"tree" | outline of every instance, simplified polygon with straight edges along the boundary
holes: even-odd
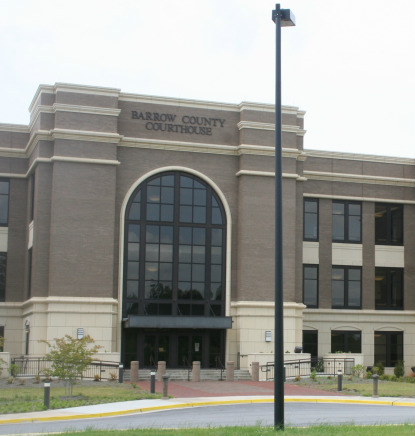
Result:
[[[65,382],[65,394],[72,396],[72,391],[73,385],[78,377],[82,377],[82,373],[92,361],[92,355],[96,353],[102,347],[95,344],[93,339],[88,335],[80,339],[76,339],[69,335],[66,335],[62,338],[54,338],[55,344],[51,345],[48,341],[42,341],[50,347],[50,352],[46,354],[45,359],[52,361],[52,367],[51,375],[59,378]]]

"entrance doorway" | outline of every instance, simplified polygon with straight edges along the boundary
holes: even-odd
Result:
[[[162,330],[150,329],[146,330],[136,329],[129,329],[125,331],[124,344],[125,353],[123,359],[125,366],[129,367],[131,361],[136,360],[140,361],[140,367],[149,368],[156,368],[159,361],[165,361],[168,368],[187,368],[191,367],[193,361],[201,361],[201,368],[219,368],[223,366],[224,358],[225,330]]]

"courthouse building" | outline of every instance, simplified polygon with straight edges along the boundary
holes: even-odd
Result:
[[[254,103],[228,104],[130,94],[114,89],[58,83],[52,86],[41,85],[30,104],[30,125],[0,124],[0,332],[5,338],[4,350],[14,355],[42,356],[46,351],[42,339],[89,334],[102,348],[102,359],[119,360],[128,366],[131,360],[138,360],[141,367],[150,367],[162,359],[170,367],[182,367],[197,359],[205,369],[231,360],[246,368],[254,356],[265,355],[270,362],[274,347],[274,106]],[[283,109],[283,163],[284,349],[291,352],[299,345],[316,357],[337,351],[362,353],[365,366],[380,361],[391,367],[402,359],[407,367],[415,365],[415,159],[309,150],[304,148],[304,111],[286,105]],[[338,126],[329,126],[335,144]]]

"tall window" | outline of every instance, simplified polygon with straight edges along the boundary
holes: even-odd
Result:
[[[318,331],[316,330],[303,330],[303,352],[306,353],[310,353],[312,358],[314,358],[318,357]]]
[[[332,236],[333,242],[360,243],[361,241],[361,203],[348,201],[333,201],[332,206]]]
[[[8,226],[9,204],[9,180],[1,179],[0,180],[0,226]]]
[[[318,241],[318,199],[312,199],[304,198],[304,215],[303,236],[304,241]]]
[[[196,176],[178,172],[167,172],[152,177],[143,182],[132,195],[126,210],[125,235],[124,304],[124,315],[224,316],[225,260],[226,223],[223,206],[213,189]]]
[[[361,267],[341,266],[332,266],[332,308],[357,309],[361,308]]]
[[[7,260],[7,253],[1,251],[0,256],[0,301],[5,301],[6,293],[6,280]]]
[[[385,268],[377,267],[375,270],[375,308],[379,310],[398,310],[403,309],[403,268]]]
[[[375,243],[382,245],[403,245],[403,205],[399,204],[377,203],[375,205]]]
[[[361,353],[361,331],[340,331],[332,330],[331,335],[331,352],[334,353],[338,352],[351,353]]]
[[[314,308],[318,307],[318,265],[303,265],[303,302],[306,306],[310,308]]]
[[[0,326],[0,336],[1,340],[0,345],[0,352],[3,352],[4,350],[4,326]]]
[[[374,364],[382,362],[385,367],[394,367],[398,361],[403,361],[403,332],[389,331],[375,331],[375,349]]]

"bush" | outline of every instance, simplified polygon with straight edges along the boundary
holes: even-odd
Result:
[[[376,366],[378,372],[377,373],[378,375],[382,375],[385,374],[385,367],[384,367],[382,362],[378,362],[377,361]],[[375,367],[372,368],[375,369]]]
[[[364,366],[360,364],[353,366],[351,369],[353,375],[359,377],[364,377],[364,376],[366,372]]]
[[[317,374],[315,370],[313,370],[310,376],[310,378],[314,381],[316,381],[316,378]]]
[[[11,364],[9,368],[9,372],[11,376],[11,377],[15,378],[17,375],[19,371],[19,369],[18,365],[14,364]]]
[[[402,377],[403,377],[404,373],[404,365],[403,361],[398,361],[394,369],[394,373],[397,378]]]

